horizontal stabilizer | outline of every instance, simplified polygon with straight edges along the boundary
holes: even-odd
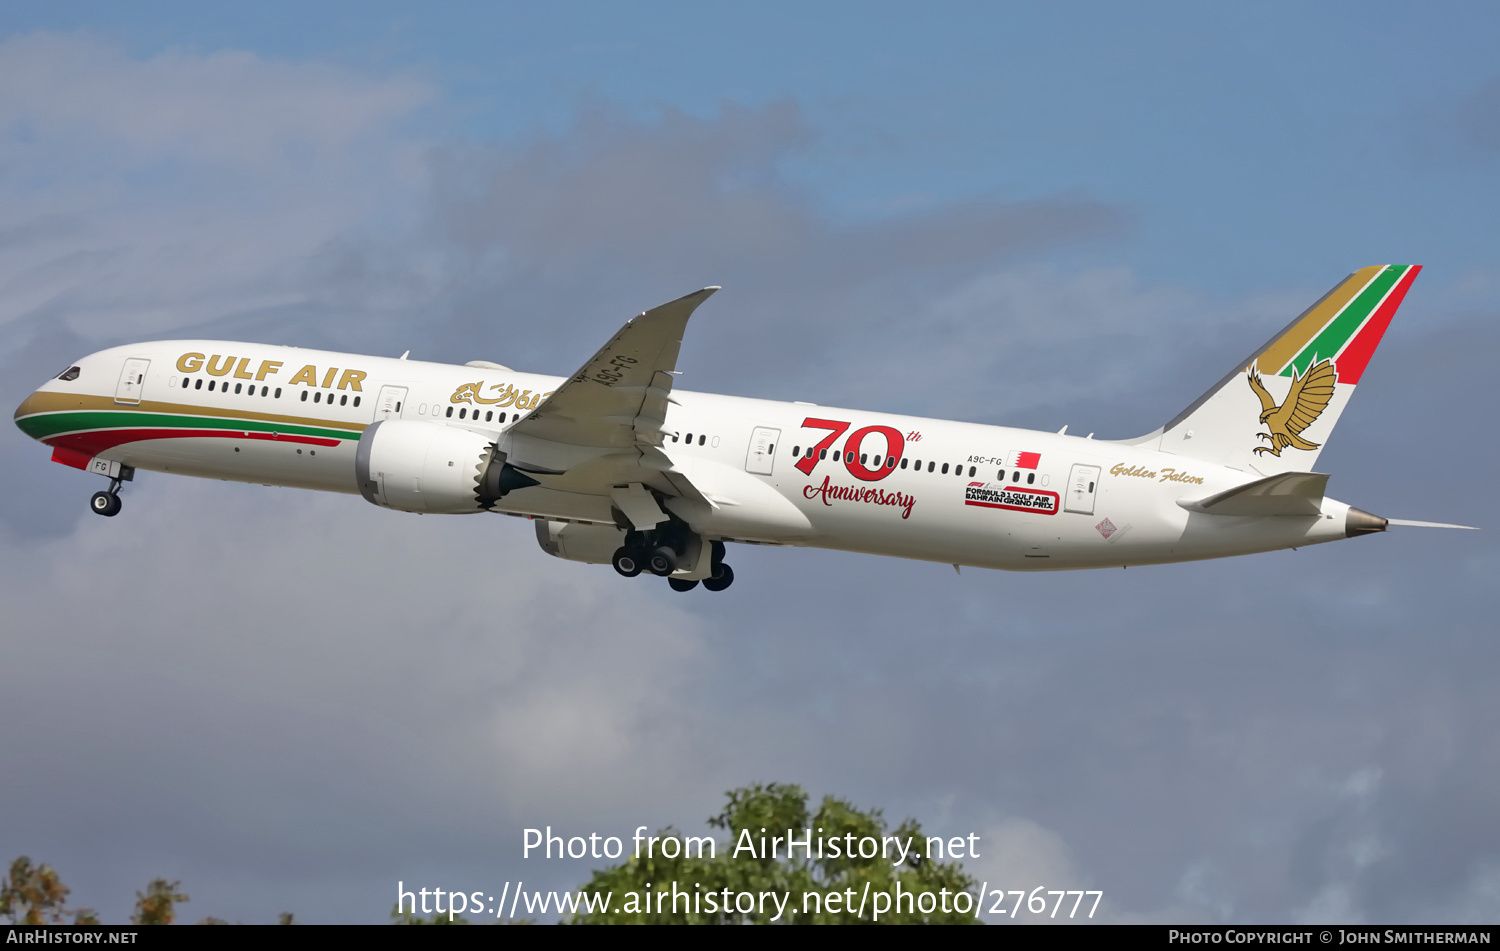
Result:
[[[1446,523],[1441,523],[1413,520],[1395,519],[1393,518],[1386,521],[1391,525],[1414,527],[1479,530],[1474,526],[1468,526]]]
[[[1320,514],[1328,478],[1327,474],[1304,472],[1289,472],[1271,476],[1223,491],[1199,500],[1179,500],[1178,505],[1192,512],[1229,516],[1303,516]]]

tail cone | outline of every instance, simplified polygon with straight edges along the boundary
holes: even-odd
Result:
[[[1346,518],[1346,537],[1387,531],[1389,520],[1350,506]]]

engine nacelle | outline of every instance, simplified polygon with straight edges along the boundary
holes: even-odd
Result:
[[[379,506],[411,512],[463,514],[484,511],[509,490],[537,483],[506,463],[506,458],[487,438],[471,431],[434,422],[406,420],[381,420],[364,429],[356,452],[356,477],[361,494],[369,501]]]
[[[612,525],[570,523],[537,518],[534,524],[539,545],[549,554],[564,559],[593,564],[610,564],[613,555],[625,542],[625,531]]]

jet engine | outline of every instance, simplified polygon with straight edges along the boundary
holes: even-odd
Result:
[[[356,456],[356,475],[360,493],[372,504],[408,512],[463,514],[483,511],[512,489],[539,484],[506,462],[506,457],[484,436],[465,429],[433,422],[406,420],[380,420],[365,429],[359,441]]]

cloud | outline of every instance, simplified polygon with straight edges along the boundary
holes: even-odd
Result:
[[[831,361],[847,359],[850,342],[881,334],[909,320],[922,286],[937,287],[1043,249],[1115,235],[1127,220],[1119,210],[1085,198],[1063,196],[1027,202],[979,201],[874,223],[844,224],[831,220],[782,171],[783,165],[815,148],[817,139],[793,99],[754,109],[729,105],[707,120],[665,109],[655,121],[627,121],[605,106],[583,112],[570,130],[511,148],[446,147],[435,152],[432,167],[435,204],[430,226],[464,269],[440,338],[484,339],[506,325],[505,346],[520,352],[515,361],[569,372],[585,351],[556,352],[581,326],[602,337],[630,313],[702,286],[721,283],[726,289],[694,323],[688,344],[693,354],[734,353],[739,359],[722,369],[723,382],[743,387],[818,376]]]
[[[337,66],[270,60],[240,49],[208,53],[170,48],[143,59],[133,59],[119,46],[80,36],[41,33],[15,36],[0,41],[0,83],[8,92],[0,102],[0,127],[35,144],[82,143],[111,145],[110,164],[132,167],[163,161],[196,162],[273,175],[283,173],[288,164],[341,166],[350,161],[352,147],[373,132],[378,135],[432,99],[433,89],[424,82],[401,76],[378,79]]]
[[[716,597],[545,558],[521,519],[408,517],[343,498],[141,474],[115,521],[82,514],[93,483],[11,429],[0,443],[5,668],[0,674],[1,758],[27,766],[0,789],[0,809],[29,820],[8,846],[58,865],[80,899],[122,918],[132,889],[161,874],[184,879],[198,913],[266,921],[285,908],[311,920],[380,920],[397,879],[475,888],[521,878],[559,888],[585,881],[591,863],[529,864],[519,858],[519,828],[550,824],[574,834],[700,823],[734,785],[783,780],[920,819],[930,833],[983,835],[985,875],[1100,888],[1114,920],[1288,920],[1297,913],[1423,921],[1493,910],[1499,765],[1488,586],[1497,559],[1487,534],[1398,533],[1277,555],[1121,572],[1009,575],[827,551],[736,548],[737,585]],[[420,136],[407,129],[440,94],[416,80],[238,54],[173,51],[135,60],[96,40],[45,35],[2,42],[0,130],[26,170],[0,178],[0,390],[12,403],[75,354],[139,336],[202,334],[463,361],[479,356],[546,372],[569,372],[631,313],[708,282],[727,286],[694,320],[682,359],[683,387],[1123,435],[1152,429],[1322,292],[1294,287],[1227,303],[1117,267],[1063,266],[1060,252],[1129,234],[1131,211],[1088,196],[983,200],[875,222],[836,221],[783,170],[819,149],[819,135],[796,101],[632,120],[606,105],[584,109],[570,128],[494,147]],[[1494,468],[1481,413],[1492,401],[1493,277],[1471,272],[1456,292],[1411,300],[1324,455],[1335,495],[1382,514],[1448,520],[1485,517],[1473,475]]]
[[[580,573],[537,552],[529,521],[495,518],[429,519],[379,511],[353,496],[304,496],[279,490],[157,483],[132,493],[127,506],[139,529],[125,534],[96,518],[63,540],[0,547],[8,661],[0,689],[0,719],[27,727],[8,731],[0,756],[38,767],[6,784],[5,808],[33,816],[28,833],[8,843],[77,870],[88,859],[101,868],[78,881],[129,880],[121,869],[156,854],[163,874],[187,878],[186,865],[210,895],[219,873],[207,867],[234,853],[233,870],[271,872],[288,850],[350,873],[340,854],[378,868],[398,868],[423,841],[440,851],[470,854],[478,847],[511,861],[521,824],[628,827],[633,816],[650,813],[663,776],[695,788],[690,766],[703,714],[703,624],[638,587],[623,593],[609,570]],[[599,777],[608,775],[609,806],[599,799]]]
[[[8,223],[0,239],[0,324],[11,325],[6,353],[41,328],[65,325],[93,340],[123,339],[203,327],[223,318],[292,309],[308,316],[307,295],[299,285],[301,261],[379,215],[401,217],[402,197],[420,186],[419,143],[402,133],[400,124],[433,95],[428,85],[408,77],[372,77],[329,65],[276,62],[238,51],[204,54],[174,49],[136,60],[110,44],[75,36],[35,34],[0,41],[0,135],[7,152],[7,172],[0,179],[0,198]]]

